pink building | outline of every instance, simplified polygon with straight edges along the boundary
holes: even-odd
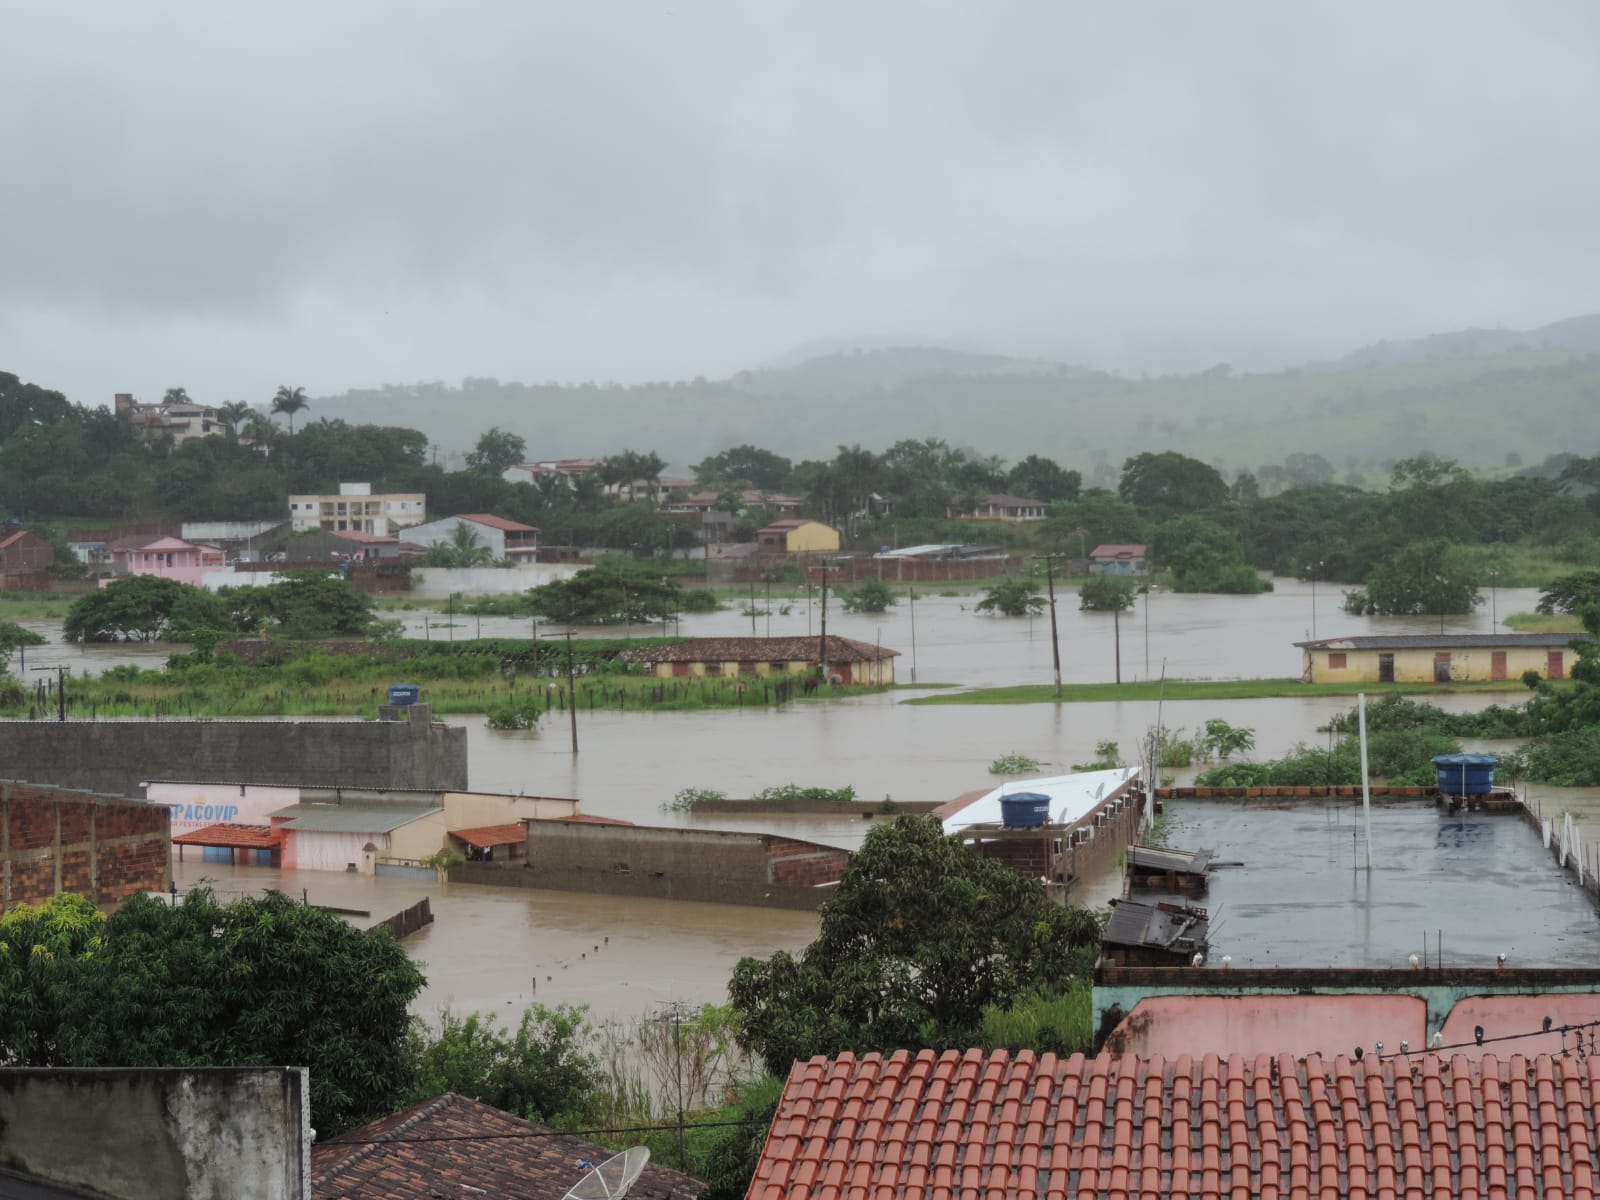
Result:
[[[224,551],[214,547],[190,543],[178,537],[164,536],[153,538],[131,538],[111,544],[110,551],[114,572],[119,577],[129,575],[154,575],[194,586],[203,586],[204,575],[225,566]]]

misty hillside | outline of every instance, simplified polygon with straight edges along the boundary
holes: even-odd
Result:
[[[1488,330],[1394,345],[1393,361],[1374,361],[1375,347],[1352,356],[1359,362],[1240,376],[1222,365],[1194,375],[1133,379],[1056,363],[922,348],[901,348],[828,355],[789,367],[741,373],[730,379],[645,383],[519,384],[482,379],[388,387],[317,399],[310,412],[322,417],[410,426],[426,432],[447,462],[470,448],[481,431],[496,425],[525,437],[530,458],[600,455],[628,448],[655,451],[679,468],[720,449],[748,441],[796,459],[829,456],[845,442],[879,450],[902,438],[931,436],[1012,461],[1036,452],[1087,471],[1146,449],[1174,448],[1232,470],[1278,462],[1294,451],[1318,452],[1342,471],[1382,473],[1387,462],[1424,451],[1483,466],[1501,466],[1514,454],[1531,463],[1559,449],[1590,453],[1600,447],[1593,414],[1600,409],[1600,352],[1600,317],[1546,325],[1536,346],[1528,335]],[[1402,352],[1424,344],[1457,347],[1455,353]],[[1499,345],[1501,336],[1521,338],[1514,347]],[[1497,348],[1470,354],[1468,344]]]
[[[1514,350],[1571,350],[1586,353],[1600,353],[1600,313],[1566,319],[1526,331],[1476,328],[1432,335],[1423,338],[1394,342],[1384,341],[1356,350],[1330,363],[1318,364],[1319,368],[1335,370],[1367,366],[1379,366],[1436,361],[1445,358],[1492,355]]]

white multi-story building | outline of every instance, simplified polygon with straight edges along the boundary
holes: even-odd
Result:
[[[357,532],[388,536],[399,530],[422,524],[426,518],[425,493],[372,494],[370,483],[341,483],[339,493],[331,495],[293,495],[289,496],[291,525],[294,531]]]

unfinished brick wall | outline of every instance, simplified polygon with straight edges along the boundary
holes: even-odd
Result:
[[[0,782],[0,912],[17,903],[37,904],[65,891],[81,894],[97,904],[113,904],[141,891],[165,891],[170,880],[170,809],[162,805],[29,784]]]
[[[817,844],[772,836],[768,843],[769,878],[774,882],[809,887],[839,882],[849,864],[850,853],[842,849],[822,847]]]

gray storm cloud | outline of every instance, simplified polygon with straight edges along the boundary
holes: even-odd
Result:
[[[1290,363],[1372,341],[1476,324],[1530,325],[1595,309],[1592,265],[1600,249],[1592,114],[1600,111],[1600,11],[1588,4],[871,4],[338,3],[157,3],[129,6],[7,5],[0,91],[0,366],[89,402],[181,383],[200,398],[264,400],[285,379],[321,392],[418,378],[643,379],[715,375],[763,363],[808,340],[896,333],[1131,370]]]

